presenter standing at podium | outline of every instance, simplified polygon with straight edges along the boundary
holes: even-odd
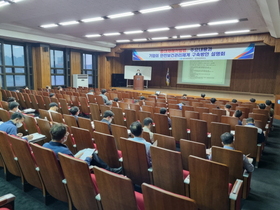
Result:
[[[135,75],[142,75],[139,68],[138,70],[137,68],[137,71]]]

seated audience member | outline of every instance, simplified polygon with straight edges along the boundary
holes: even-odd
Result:
[[[56,98],[55,93],[50,93],[49,96],[51,98]]]
[[[12,114],[10,120],[5,122],[0,125],[0,131],[6,132],[7,134],[17,136],[21,138],[22,138],[23,135],[22,133],[17,133],[17,128],[21,127],[23,125],[24,119],[24,115],[22,113],[16,112]],[[33,137],[33,135],[28,135],[28,136],[23,138],[23,139],[27,140],[31,140]]]
[[[89,91],[86,95],[94,95],[94,90],[92,89],[90,90]]]
[[[203,94],[202,92],[201,97],[202,98],[204,99],[206,95],[207,94]]]
[[[8,103],[12,102],[16,102],[16,99],[13,97],[9,97],[7,100]]]
[[[182,99],[187,99],[187,94],[183,94]]]
[[[142,131],[142,127],[141,123],[140,123],[136,121],[137,122],[133,122],[130,126],[130,130],[131,132],[134,136],[134,138],[129,138],[129,140],[132,140],[145,144],[146,151],[148,164],[149,166],[149,168],[152,164],[150,152],[150,149],[151,143],[147,142],[144,138],[141,137]]]
[[[58,91],[63,91],[63,88],[60,86],[58,86]]]
[[[152,143],[154,142],[153,137],[153,132],[151,132],[151,130],[153,126],[153,120],[150,118],[148,117],[144,119],[143,124],[144,125],[143,130],[144,131],[149,133],[150,139]]]
[[[222,145],[223,143],[223,148],[233,150],[235,150],[233,146],[234,137],[233,134],[232,134],[228,132],[221,134]],[[249,162],[247,157],[243,154],[243,168],[246,169],[247,172],[253,172],[254,170],[254,166],[250,163]]]
[[[76,106],[72,106],[74,107],[71,107],[69,111],[72,115],[73,116],[74,116],[78,124],[78,116],[80,113],[80,111],[78,107]]]
[[[210,100],[211,104],[215,104],[216,100],[216,98],[211,98]]]
[[[114,117],[114,113],[112,111],[108,110],[106,110],[103,114],[103,120],[102,118],[101,122],[104,122],[108,124],[109,130],[112,135],[111,124],[112,120]]]
[[[50,92],[51,87],[50,86],[46,86],[47,93],[48,92]]]
[[[265,109],[266,107],[267,106],[263,103],[259,103],[261,104],[258,104],[258,108],[261,109]]]
[[[231,106],[230,104],[226,104],[224,108],[226,111],[226,116],[230,116],[230,112]]]
[[[233,113],[233,117],[239,118],[238,119],[238,125],[242,125],[242,122],[240,118],[242,115],[242,111],[240,110],[236,110],[234,114]]]
[[[184,106],[186,104],[183,102],[180,103],[176,105],[178,105],[180,110],[182,110],[182,106]]]
[[[270,116],[272,117],[274,114],[274,110],[272,106],[274,105],[272,104],[271,100],[266,100],[265,103],[265,105],[270,107]]]
[[[168,115],[167,114],[167,112],[166,114],[167,110],[166,108],[161,108],[160,110],[160,114]],[[171,120],[168,116],[168,122],[170,128],[172,124],[171,125]]]
[[[232,99],[232,103],[237,103],[238,101],[236,99]]]
[[[43,147],[51,149],[56,155],[58,159],[58,154],[59,152],[65,154],[78,158],[84,153],[82,153],[75,155],[74,155],[64,143],[65,143],[69,134],[66,127],[62,124],[55,124],[51,127],[50,131],[51,137],[52,135],[52,139],[50,142],[44,143]],[[86,158],[84,161],[89,165],[97,166],[105,169],[109,171],[117,173],[121,173],[122,172],[122,168],[111,168],[100,158],[94,153],[92,153],[92,155]]]
[[[147,99],[143,96],[139,96],[141,97],[139,98],[142,103],[142,105],[145,105],[145,100]]]
[[[253,127],[257,128],[258,132],[258,136],[257,141],[258,144],[263,142],[265,141],[265,137],[262,129],[255,126],[254,121],[254,119],[252,118],[247,118],[246,120],[246,124],[245,126]]]
[[[252,98],[251,97],[250,102],[255,103],[256,101],[256,99]]]
[[[118,103],[119,99],[117,97],[113,99],[113,103],[114,101],[118,108],[119,106],[119,101]]]
[[[108,105],[112,105],[112,102],[110,101],[109,100],[107,96],[106,97],[107,91],[106,89],[102,89],[101,92],[100,97],[101,95],[103,99],[105,104]]]
[[[58,104],[54,102],[52,102],[49,104],[49,108],[50,107],[48,111],[51,112],[56,112],[56,114],[59,108]]]
[[[29,90],[29,89],[26,85],[25,90]]]
[[[18,103],[14,101],[12,102],[10,102],[9,105],[9,110],[13,112],[21,112],[18,107],[19,107],[19,103]]]

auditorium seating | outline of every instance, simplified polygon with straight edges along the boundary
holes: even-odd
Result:
[[[85,129],[72,126],[71,129],[74,139],[76,145],[77,151],[79,151],[83,149],[90,148],[94,148],[93,141],[92,142],[92,137],[88,129]]]
[[[14,210],[15,208],[14,209],[15,203],[14,205],[15,201],[15,196],[13,194],[9,193],[9,194],[4,195],[0,197],[0,210]]]
[[[160,134],[156,133],[154,133],[153,138],[154,138],[154,142],[158,141],[156,142],[157,146],[163,148],[171,150],[176,151],[176,142],[174,137]]]

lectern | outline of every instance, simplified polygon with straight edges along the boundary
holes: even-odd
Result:
[[[134,80],[133,84],[134,90],[143,90],[144,88],[144,77],[141,75],[134,75]]]

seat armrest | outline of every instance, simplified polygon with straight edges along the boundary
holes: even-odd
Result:
[[[153,169],[151,166],[149,169],[148,167],[148,172],[151,184],[153,185],[154,184],[153,175]]]
[[[153,170],[151,166],[149,169],[148,167],[148,172],[153,172]]]
[[[96,195],[95,198],[97,201],[101,201],[101,197],[100,193]]]
[[[229,196],[229,197],[231,200],[235,200],[236,201],[238,197],[238,196],[242,191],[242,187],[243,181],[239,179],[237,179],[234,184]]]
[[[189,175],[184,179],[184,183],[189,185],[190,183],[190,175]]]
[[[121,158],[123,157],[119,158],[119,162],[123,162],[123,158]]]
[[[245,170],[244,169],[243,176],[244,178],[248,178],[249,177],[251,173],[250,173]]]
[[[15,200],[15,196],[13,194],[9,193],[10,194],[7,194],[3,196],[0,197],[0,206],[2,206],[12,202]]]

